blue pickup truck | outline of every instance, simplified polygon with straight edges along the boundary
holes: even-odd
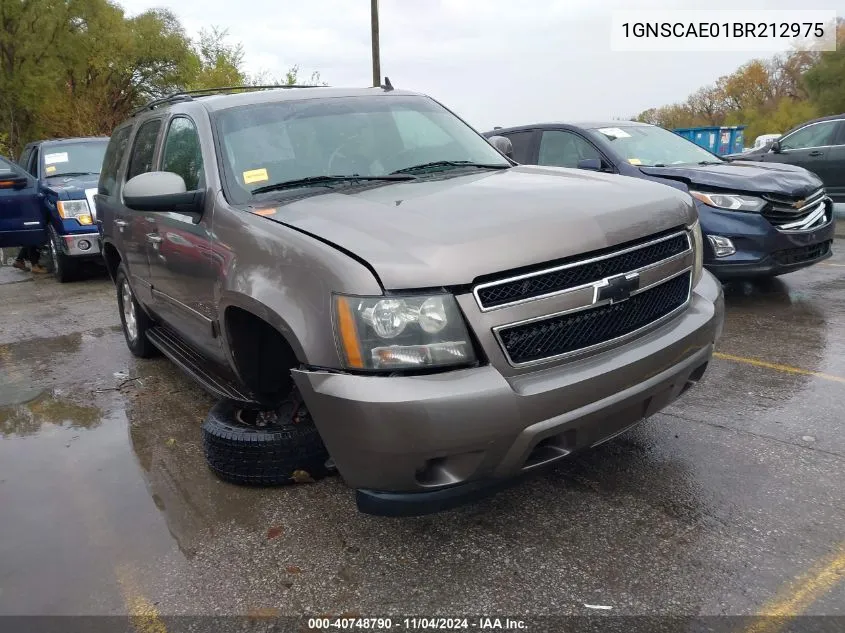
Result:
[[[103,137],[90,137],[40,141],[27,144],[16,166],[5,165],[10,175],[15,172],[15,183],[6,188],[3,197],[5,210],[0,216],[0,232],[4,246],[44,245],[49,247],[54,275],[61,282],[73,280],[83,260],[101,261],[93,197],[95,193],[108,139]]]

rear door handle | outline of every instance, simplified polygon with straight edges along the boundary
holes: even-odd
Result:
[[[816,150],[817,151],[811,151],[808,155],[808,156],[813,157],[821,156],[825,153],[824,152]]]
[[[114,219],[114,224],[122,229],[126,226],[127,226],[128,222],[124,220],[118,219]]]
[[[162,237],[155,234],[148,234],[147,233],[146,238],[150,243],[154,244],[158,244],[162,242],[163,241]]]

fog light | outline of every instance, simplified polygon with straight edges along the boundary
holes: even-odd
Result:
[[[89,250],[91,247],[91,242],[87,240],[84,239],[77,242],[77,246],[80,250],[85,251]]]
[[[713,248],[716,257],[723,257],[735,254],[736,250],[731,240],[723,236],[711,235],[707,235],[708,238]]]

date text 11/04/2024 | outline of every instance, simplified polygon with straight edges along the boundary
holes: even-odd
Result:
[[[385,618],[308,618],[308,630],[317,631],[351,630],[356,631],[366,630],[375,631],[385,631],[397,629],[414,630],[526,630],[526,623],[519,619],[491,617],[463,618],[414,617],[397,619]]]

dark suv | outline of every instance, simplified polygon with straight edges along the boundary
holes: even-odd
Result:
[[[214,95],[180,94],[150,105],[113,131],[96,196],[105,258],[114,281],[127,345],[139,357],[160,350],[221,400],[203,423],[206,458],[217,475],[237,483],[272,484],[310,480],[335,468],[358,493],[359,509],[379,513],[426,513],[492,489],[499,483],[607,440],[669,404],[703,376],[724,321],[721,286],[702,267],[702,239],[693,200],[685,193],[649,182],[581,172],[515,165],[459,118],[430,97],[387,87],[367,89],[303,88]]]
[[[729,160],[787,164],[802,167],[816,174],[823,181],[827,194],[836,202],[845,202],[845,113],[811,120],[794,127],[779,138],[758,149],[740,154],[731,154],[724,157]]]
[[[782,275],[812,265],[831,257],[835,228],[833,203],[817,175],[799,166],[767,162],[726,161],[676,134],[657,126],[627,121],[581,123],[548,123],[493,130],[484,134],[493,141],[497,137],[510,140],[515,160],[521,163],[592,170],[661,182],[690,193],[696,202],[705,239],[704,265],[721,280]]]

